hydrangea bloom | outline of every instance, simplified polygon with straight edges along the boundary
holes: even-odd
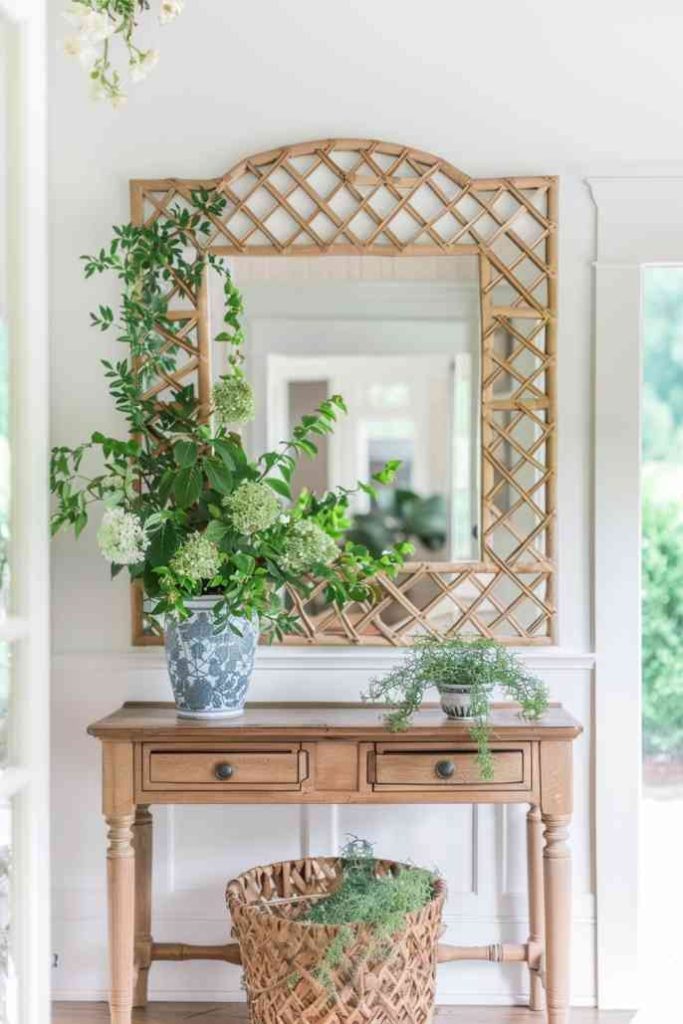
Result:
[[[216,544],[203,534],[198,532],[190,535],[170,561],[170,568],[179,575],[185,576],[196,582],[213,578],[219,571],[223,558]]]
[[[108,511],[104,515],[98,531],[97,538],[101,552],[108,561],[121,565],[131,565],[139,563],[143,558],[149,542],[143,526],[137,516],[119,507]]]
[[[316,564],[329,564],[339,555],[339,549],[333,538],[329,536],[319,524],[312,520],[303,519],[295,522],[288,531],[285,538],[283,555],[281,561],[283,568],[294,573],[309,572]]]
[[[243,481],[230,496],[223,499],[223,504],[227,508],[233,525],[238,532],[249,535],[265,530],[272,526],[277,520],[281,510],[280,505],[274,493],[266,483],[257,481]]]
[[[254,395],[250,384],[247,379],[240,375],[233,374],[221,378],[213,387],[213,401],[218,421],[222,425],[246,423],[254,417],[255,409]]]

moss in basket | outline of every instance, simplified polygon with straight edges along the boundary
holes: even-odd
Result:
[[[473,722],[470,735],[478,750],[477,758],[482,780],[493,779],[493,761],[489,745],[490,733],[488,722],[491,694],[498,685],[507,696],[519,703],[522,716],[531,720],[539,718],[548,707],[548,690],[541,680],[530,673],[510,650],[492,639],[456,637],[445,640],[429,636],[418,638],[405,660],[383,677],[371,681],[363,700],[382,701],[394,706],[386,715],[387,726],[392,731],[400,731],[407,728],[414,713],[420,708],[427,690],[455,684],[469,687]]]
[[[410,866],[400,867],[395,874],[378,875],[372,843],[352,836],[342,851],[342,882],[336,890],[313,906],[302,919],[321,925],[340,926],[340,930],[327,948],[315,974],[327,987],[334,987],[332,970],[347,961],[350,974],[369,958],[387,956],[391,950],[390,939],[404,927],[406,917],[425,906],[433,898],[436,875],[428,870]],[[370,934],[369,941],[360,954],[356,952],[352,959],[351,950],[355,941],[355,930],[352,925],[366,925]]]

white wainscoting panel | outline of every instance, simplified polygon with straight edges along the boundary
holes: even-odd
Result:
[[[446,912],[447,940],[460,944],[526,940],[525,807],[417,806],[261,807],[162,807],[153,809],[155,824],[154,936],[158,941],[225,942],[229,929],[224,902],[225,881],[251,865],[310,853],[334,854],[349,833],[373,840],[378,854],[440,869],[450,890]],[[105,830],[100,817],[99,744],[84,733],[88,724],[128,699],[166,700],[170,697],[162,650],[55,655],[53,717],[54,950],[59,958],[53,981],[56,999],[102,999],[106,992]],[[524,660],[548,682],[553,699],[562,701],[587,727],[575,747],[576,809],[572,837],[574,856],[574,933],[573,1002],[581,1006],[595,1002],[595,918],[591,823],[592,819],[591,770],[592,656],[550,649],[523,653]],[[371,676],[384,670],[401,656],[401,652],[316,649],[312,651],[260,649],[251,697],[257,700],[355,700]],[[518,966],[459,962],[439,968],[438,1000],[443,1003],[518,1004],[526,999],[526,971]],[[196,963],[154,965],[150,977],[151,997],[170,1000],[243,1000],[239,969],[224,964]]]

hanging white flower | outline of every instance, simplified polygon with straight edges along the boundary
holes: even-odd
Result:
[[[99,101],[108,99],[110,94],[104,85],[97,79],[91,80],[90,89],[90,95],[92,100]]]
[[[144,526],[135,515],[119,507],[105,512],[96,539],[103,555],[108,561],[120,565],[133,565],[139,563],[143,558],[150,541],[145,532]]]
[[[172,21],[182,12],[184,5],[184,0],[162,0],[159,17],[160,24],[166,24]]]
[[[76,29],[78,34],[91,43],[102,43],[116,31],[116,25],[106,12],[95,10],[83,3],[71,2],[64,13],[64,18]]]
[[[109,96],[110,103],[113,109],[119,109],[127,104],[127,96],[120,92],[115,92]]]
[[[89,73],[92,98],[97,100],[107,99],[115,109],[127,103],[127,98],[121,87],[121,74],[113,57],[116,52],[116,40],[127,50],[129,71],[132,82],[142,82],[158,63],[159,53],[156,49],[142,50],[136,43],[136,33],[139,18],[150,9],[149,0],[116,0],[70,0],[62,16],[76,31],[62,43],[66,55],[75,57]],[[184,0],[161,0],[158,19],[165,24],[175,19],[184,9]]]
[[[158,50],[151,49],[147,51],[140,53],[138,57],[130,62],[130,76],[132,81],[137,83],[143,81],[157,65],[160,55]]]
[[[76,58],[83,67],[90,69],[96,61],[98,57],[98,51],[86,38],[81,35],[68,36],[64,41],[63,46],[64,53],[68,56]]]

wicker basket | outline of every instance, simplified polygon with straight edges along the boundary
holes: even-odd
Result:
[[[392,937],[390,951],[364,957],[360,954],[378,943],[366,926],[352,925],[354,936],[340,964],[329,968],[332,977],[325,982],[315,974],[326,949],[340,930],[339,926],[320,925],[298,920],[316,899],[332,891],[341,879],[341,860],[331,858],[309,858],[253,868],[228,883],[226,897],[233,924],[233,934],[239,943],[249,1003],[251,1024],[427,1024],[433,1018],[437,942],[440,935],[445,886],[437,880],[433,899],[423,908],[405,918],[405,929]],[[398,871],[402,866],[390,861],[377,861],[378,874]]]

